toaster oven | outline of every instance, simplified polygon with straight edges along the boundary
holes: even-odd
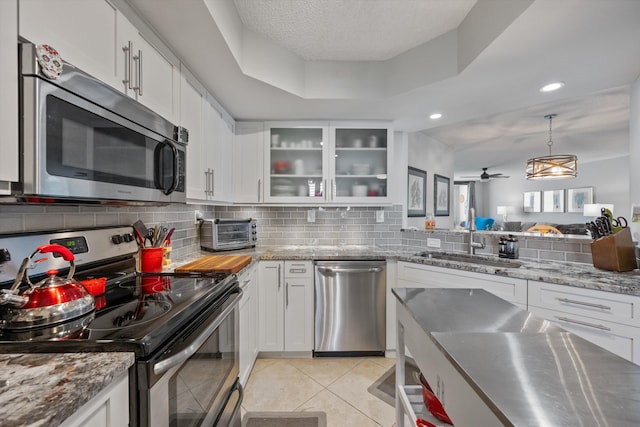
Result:
[[[257,229],[256,220],[250,218],[246,219],[223,219],[203,220],[200,229],[200,236],[201,248],[207,250],[219,251],[254,247],[257,243]]]

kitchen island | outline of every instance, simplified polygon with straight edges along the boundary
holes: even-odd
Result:
[[[404,378],[405,344],[456,427],[505,425],[548,426],[587,425],[640,426],[640,367],[623,359],[480,289],[424,289],[400,288],[393,291],[396,298],[398,337],[396,378]],[[396,405],[398,426],[403,427],[405,413],[414,418],[424,412],[424,407],[415,396],[421,393],[399,381]]]

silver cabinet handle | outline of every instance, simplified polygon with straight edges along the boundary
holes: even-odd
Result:
[[[139,58],[138,67],[138,76],[139,74],[138,81],[138,93],[141,97],[143,94],[143,72],[142,65],[143,63],[142,52],[140,49],[138,53]]]
[[[240,290],[238,294],[234,296],[229,306],[224,309],[224,310],[190,345],[176,354],[165,359],[153,365],[153,370],[155,374],[161,374],[173,367],[181,364],[192,356],[207,340],[237,306],[242,296],[242,291]]]
[[[209,186],[209,177],[210,169],[206,169],[208,170],[204,171],[205,177],[205,195],[209,195],[210,191]]]
[[[331,184],[330,185],[331,191],[330,200],[334,200],[335,196],[335,186],[334,181],[332,178],[330,181]]]
[[[327,179],[323,180],[324,186],[323,191],[323,195],[325,200],[328,200],[328,196]]]
[[[327,273],[331,274],[336,273],[379,273],[383,270],[381,267],[363,268],[338,268],[318,267],[317,270],[321,273]]]
[[[563,298],[556,297],[557,300],[561,302],[579,305],[607,310],[611,310],[612,308],[608,306],[600,304],[591,303]]]
[[[281,266],[279,263],[278,268],[277,274],[278,286],[278,290],[280,289],[281,285]]]
[[[288,294],[289,284],[290,283],[286,282],[285,293],[285,307],[288,307]]]
[[[142,80],[141,71],[142,53],[140,49],[137,54],[139,55],[135,55],[131,58],[136,62],[136,86],[132,87],[133,90],[138,92],[138,96],[142,96]]]
[[[261,179],[258,179],[258,194],[257,201],[260,202],[261,184]]]
[[[562,317],[556,316],[557,319],[564,322],[576,324],[601,330],[606,331],[611,331],[611,328],[607,327],[603,325],[590,323],[568,318],[566,317]]]
[[[128,40],[128,44],[122,47],[124,54],[125,63],[124,64],[124,78],[121,82],[125,85],[125,89],[128,87],[130,90],[132,87],[131,79],[132,69],[132,62],[131,58],[132,46],[132,42]]]
[[[216,194],[215,179],[215,173],[216,173],[215,169],[211,169],[211,197],[212,197]]]

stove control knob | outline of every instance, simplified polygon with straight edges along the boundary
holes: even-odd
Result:
[[[134,239],[132,234],[128,233],[126,234],[124,234],[121,236],[124,242],[132,242]]]
[[[119,235],[114,235],[112,237],[111,235],[111,240],[115,245],[122,243],[122,237]]]
[[[4,262],[11,261],[11,256],[9,250],[5,248],[1,248],[3,249],[0,249],[0,262]]]

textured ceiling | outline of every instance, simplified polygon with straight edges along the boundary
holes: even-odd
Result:
[[[477,0],[234,0],[240,18],[246,27],[282,46],[306,60],[343,60],[350,61],[373,60],[386,60],[435,38],[458,27]]]

